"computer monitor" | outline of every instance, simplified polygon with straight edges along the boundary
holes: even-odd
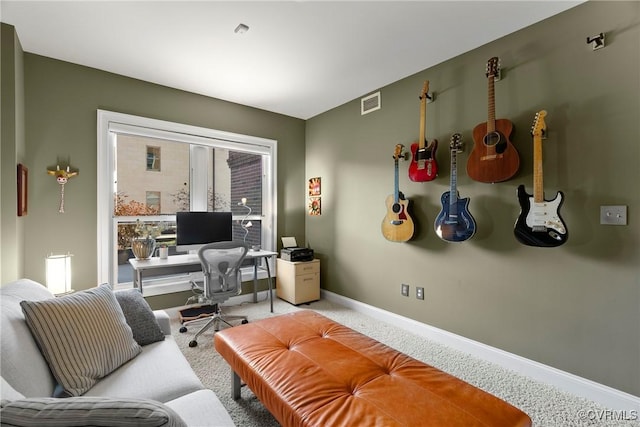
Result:
[[[201,248],[205,244],[222,241],[232,241],[232,212],[176,212],[176,250],[179,252],[195,252]]]

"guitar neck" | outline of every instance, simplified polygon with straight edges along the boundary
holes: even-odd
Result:
[[[543,168],[542,161],[543,163],[542,154],[542,135],[534,135],[533,139],[534,145],[534,149],[533,156],[534,160],[533,171],[534,180],[533,185],[533,194],[535,203],[542,203],[544,200]]]
[[[426,94],[424,94],[421,99],[420,118],[420,132],[418,144],[419,144],[419,149],[425,149],[426,123]]]
[[[397,157],[394,161],[395,168],[394,175],[394,203],[399,203],[399,172],[398,161]]]
[[[489,75],[488,80],[488,112],[487,129],[487,133],[491,133],[495,131],[496,127],[495,126],[495,87],[494,83],[495,81],[493,75]]]
[[[457,154],[457,150],[452,148],[451,153],[451,173],[450,180],[449,215],[457,215]]]

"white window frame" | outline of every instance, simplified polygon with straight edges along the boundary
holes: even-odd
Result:
[[[117,284],[117,268],[115,262],[117,255],[117,246],[114,241],[113,223],[115,179],[115,133],[123,133],[218,147],[232,150],[266,154],[264,164],[263,211],[261,216],[263,237],[262,242],[263,249],[273,251],[276,247],[277,225],[277,141],[269,139],[183,124],[97,109],[97,277],[99,283]],[[146,295],[174,292],[189,289],[188,281],[178,285],[165,287],[164,291],[159,289],[150,293],[145,291]],[[253,268],[243,273],[243,280],[253,279]],[[259,278],[266,278],[266,273],[260,271]],[[273,272],[275,266],[270,266]]]

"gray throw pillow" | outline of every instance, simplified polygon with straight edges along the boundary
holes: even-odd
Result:
[[[58,396],[79,396],[89,390],[96,382],[139,354],[142,348],[134,341],[131,329],[127,324],[123,313],[111,289],[105,286],[100,286],[89,290],[41,301],[24,301],[20,303],[28,326],[51,370],[64,392]]]
[[[160,402],[144,399],[113,398],[101,397],[83,397],[61,398],[30,398],[18,400],[8,403],[0,409],[0,417],[3,425],[18,427],[58,427],[62,426],[69,427],[186,427],[186,424],[175,411]]]
[[[114,293],[119,304],[124,314],[127,323],[132,330],[133,337],[137,343],[141,346],[164,340],[165,336],[161,329],[151,308],[142,295],[137,289],[128,289],[130,290],[116,291]]]

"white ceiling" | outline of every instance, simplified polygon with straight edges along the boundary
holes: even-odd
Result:
[[[577,5],[582,1],[319,1],[137,1],[67,1],[0,1],[0,20],[14,26],[25,51],[299,118],[307,119],[370,92]],[[237,35],[233,30],[241,23],[249,25],[249,32]]]

